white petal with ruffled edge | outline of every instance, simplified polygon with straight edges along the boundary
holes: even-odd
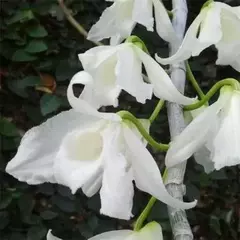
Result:
[[[97,119],[94,117],[88,116],[84,116],[80,114],[74,110],[70,110],[61,113],[49,119],[42,124],[27,131],[22,139],[16,155],[8,164],[5,171],[12,175],[21,181],[25,181],[29,184],[39,184],[45,182],[50,182],[55,183],[56,181],[53,171],[53,167],[56,156],[57,153],[62,140],[67,134],[80,126],[84,128],[89,125]]]
[[[145,83],[143,80],[142,73],[142,63],[138,56],[132,47],[132,44],[125,44],[123,48],[119,49],[117,56],[118,59],[117,64],[115,69],[116,79],[116,83],[119,87],[127,92],[133,96],[136,97],[136,100],[141,103],[145,103],[147,99],[151,99],[153,90],[153,88],[152,84]]]
[[[153,25],[154,21],[152,11],[152,1],[150,0],[135,0],[134,2],[132,14],[132,19],[136,22],[146,27],[148,31],[153,31]]]
[[[217,102],[208,107],[200,114],[184,129],[182,133],[178,136],[170,143],[170,147],[166,155],[165,161],[166,167],[171,167],[182,162],[186,160],[190,157],[204,145],[208,142],[209,138],[213,137],[211,132],[215,130],[215,127],[218,122],[218,114],[221,109],[227,104],[231,96],[231,93],[227,92],[225,94],[221,94]]]
[[[232,96],[230,101],[226,107],[222,110],[220,115],[221,121],[221,125],[219,130],[214,140],[213,145],[212,160],[216,169],[218,170],[223,167],[228,166],[232,166],[240,164],[240,150],[239,146],[240,140],[240,92],[235,91]]]
[[[107,129],[103,132],[104,146],[104,150],[103,154],[104,160],[104,171],[103,176],[102,187],[100,191],[101,203],[101,207],[100,212],[105,215],[112,217],[129,220],[132,215],[131,210],[132,212],[133,198],[134,193],[133,182],[133,178],[131,168],[129,164],[126,159],[126,157],[122,151],[124,151],[124,144],[123,139],[121,133],[121,126],[114,125]]]
[[[89,239],[87,240],[127,240],[127,237],[131,236],[133,232],[134,231],[128,230],[114,230],[116,231],[111,231],[100,234]]]
[[[149,80],[153,85],[154,94],[159,98],[162,99],[172,102],[175,102],[179,104],[187,105],[193,103],[194,99],[186,97],[179,92],[172,82],[170,78],[160,65],[152,58],[147,54],[139,48],[137,46],[133,46],[134,49],[143,63],[145,67]]]
[[[161,0],[152,0],[154,6],[155,18],[156,29],[159,36],[166,41],[171,43],[174,42],[179,41],[173,28],[173,26],[170,19],[168,14]]]
[[[133,0],[128,0],[130,1],[115,1],[112,6],[111,6],[104,10],[104,11],[98,22],[94,25],[93,25],[88,34],[88,39],[91,40],[98,41],[107,38],[111,38],[115,39],[110,42],[115,45],[121,42],[123,39],[129,37],[135,25],[135,23],[132,19]]]
[[[126,141],[129,153],[129,161],[131,162],[133,173],[134,180],[137,187],[141,190],[150,194],[166,204],[175,208],[186,209],[192,208],[196,205],[196,201],[189,203],[185,203],[179,200],[172,197],[167,191],[165,187],[162,179],[161,174],[155,161],[149,152],[144,145],[128,127],[123,128],[125,140]]]
[[[51,230],[49,230],[46,237],[46,240],[63,240],[59,238],[54,236],[53,234],[52,236]]]
[[[67,134],[67,135],[63,140],[60,146],[54,162],[54,175],[58,183],[69,187],[73,194],[80,188],[86,184],[90,182],[96,181],[101,174],[102,166],[102,159],[103,147],[104,141],[101,135],[102,128],[106,127],[106,123],[103,119],[102,121],[98,121],[91,125],[90,127],[84,128],[82,126]]]

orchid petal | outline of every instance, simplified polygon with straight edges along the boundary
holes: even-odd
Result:
[[[135,25],[135,23],[132,19],[132,15],[133,1],[117,1],[113,3],[113,5],[108,8],[104,10],[100,19],[95,25],[93,25],[88,34],[88,39],[96,41],[103,40],[101,39],[112,37],[116,40],[115,36],[118,36],[118,41],[114,43],[118,45],[122,39],[129,37]]]
[[[198,39],[199,44],[196,44],[196,45],[192,53],[192,56],[197,56],[205,49],[214,44],[218,43],[221,39],[223,34],[221,28],[221,9],[217,7],[211,7],[206,13],[206,15],[202,22],[200,27],[200,31]]]
[[[166,156],[165,163],[167,167],[171,167],[184,161],[188,159],[195,152],[199,150],[203,145],[207,143],[208,138],[211,136],[211,132],[214,131],[215,126],[218,121],[218,117],[217,115],[230,98],[230,94],[222,94],[217,102],[208,107],[191,122],[183,131],[183,132],[172,141],[169,149]]]
[[[148,0],[135,0],[134,2],[132,15],[132,19],[136,22],[146,27],[148,31],[153,31],[153,24],[154,20],[152,15],[152,2]]]
[[[130,230],[114,230],[116,231],[111,231],[100,234],[89,239],[87,240],[124,240],[134,232]]]
[[[81,97],[77,98],[77,96],[76,98],[73,92],[73,85],[76,84],[80,84],[83,82],[93,82],[92,76],[88,73],[83,71],[77,74],[78,77],[74,77],[71,81],[69,85],[67,90],[67,94],[68,100],[73,109],[74,109],[80,113],[82,113],[97,117],[114,121],[121,121],[121,119],[117,114],[111,113],[103,113],[99,112],[85,100],[81,99]],[[84,79],[86,80],[81,80]]]
[[[82,126],[75,130],[68,133],[62,141],[53,166],[54,175],[58,183],[67,186],[71,189],[73,194],[80,188],[85,184],[89,184],[89,182],[95,182],[101,174],[102,164],[103,140],[100,131],[102,127],[107,123],[103,120],[104,121],[98,121],[90,126],[86,126],[85,128]],[[97,191],[94,189],[95,193]]]
[[[104,171],[103,176],[102,187],[100,191],[101,203],[101,207],[100,212],[105,215],[116,218],[129,220],[132,215],[131,210],[132,210],[134,189],[133,188],[133,178],[131,170],[125,157],[121,152],[121,146],[122,148],[120,132],[121,130],[120,126],[112,126],[112,128],[107,129],[103,136],[104,138],[105,149],[104,152]]]
[[[240,150],[239,146],[240,138],[240,129],[239,125],[240,119],[240,93],[236,91],[231,97],[231,101],[229,104],[229,108],[225,108],[221,111],[220,115],[222,119],[219,131],[218,132],[213,143],[213,160],[215,168],[218,170],[223,167],[228,166],[232,166],[240,164]]]
[[[197,163],[202,165],[203,166],[206,173],[208,174],[213,171],[215,170],[214,164],[211,159],[211,151],[205,146],[204,146],[199,149],[199,150],[194,153],[194,158]]]
[[[89,117],[84,116],[73,110],[69,110],[61,113],[49,119],[42,124],[27,131],[22,139],[16,155],[8,164],[5,170],[10,174],[21,181],[25,181],[29,184],[38,184],[46,182],[56,183],[56,180],[53,174],[52,170],[58,149],[61,143],[62,139],[66,136],[68,132],[73,130],[79,127],[79,123],[83,126],[97,120],[93,117]]]
[[[201,23],[205,17],[207,12],[207,10],[205,9],[203,9],[193,22],[186,33],[183,41],[177,52],[173,55],[167,58],[163,58],[159,57],[156,53],[155,57],[157,61],[161,64],[172,64],[180,62],[185,60],[191,57],[193,49],[200,46],[199,45],[200,43],[197,38],[197,33],[199,29]]]
[[[156,222],[150,222],[142,228],[139,232],[135,232],[136,238],[136,239],[141,240],[163,240],[162,229],[160,225]]]
[[[115,72],[117,77],[116,82],[121,88],[122,89],[126,91],[133,96],[136,97],[137,101],[141,103],[145,103],[147,99],[151,99],[152,96],[153,86],[150,84],[143,82],[142,74],[142,64],[140,60],[132,48],[133,47],[127,46],[123,48],[118,52],[118,62],[116,66]]]
[[[171,102],[175,102],[179,104],[187,105],[193,103],[194,99],[186,97],[179,92],[172,82],[170,78],[160,65],[153,59],[147,54],[139,48],[135,46],[134,45],[134,49],[143,63],[145,67],[149,80],[153,85],[154,89],[154,93],[158,98],[170,101]]]
[[[161,0],[152,0],[154,6],[155,16],[156,29],[159,36],[164,40],[168,42],[174,42],[178,41],[178,39],[172,25],[171,21],[165,8]]]
[[[185,203],[179,200],[172,197],[167,191],[165,187],[162,179],[161,174],[156,163],[151,155],[144,145],[131,130],[127,127],[124,128],[124,134],[125,140],[128,146],[129,155],[129,159],[131,163],[133,171],[133,175],[136,185],[139,189],[148,193],[155,197],[159,200],[174,208],[187,209],[194,207],[196,205],[196,201],[189,203]]]
[[[51,230],[49,230],[46,237],[46,240],[63,240],[59,238],[54,236],[53,234],[52,236]]]

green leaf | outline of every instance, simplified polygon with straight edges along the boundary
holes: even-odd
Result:
[[[220,225],[219,218],[213,215],[210,217],[210,228],[214,230],[218,235],[221,235],[221,229]]]
[[[29,229],[27,235],[27,240],[41,240],[45,237],[47,233],[47,228],[46,230],[45,226],[41,225],[37,226],[34,226]]]
[[[0,199],[0,210],[4,209],[8,207],[12,200],[12,195],[8,193],[3,193],[5,194],[1,194]]]
[[[37,59],[37,57],[32,55],[28,53],[22,49],[17,49],[19,50],[16,50],[12,57],[12,61],[19,62],[26,62],[33,61]]]
[[[44,94],[46,95],[43,95],[40,101],[40,108],[43,115],[44,116],[50,113],[54,112],[59,109],[59,108],[61,105],[61,98],[60,98],[57,96],[49,94]]]
[[[57,217],[58,215],[58,213],[50,211],[51,210],[47,210],[43,212],[40,213],[42,214],[40,214],[43,219],[46,220],[51,220]]]
[[[2,137],[2,143],[1,141],[2,146],[2,150],[5,151],[12,151],[17,149],[19,145],[21,138],[19,137]]]
[[[18,201],[18,206],[20,210],[22,216],[30,216],[32,212],[33,208],[35,204],[33,197],[29,194],[26,194],[22,195]]]
[[[30,10],[20,10],[16,12],[15,15],[10,18],[11,19],[6,20],[6,24],[10,25],[11,24],[19,22],[23,23],[24,22],[31,20],[35,18],[33,12]]]
[[[23,79],[10,81],[7,82],[8,88],[16,94],[24,98],[27,98],[28,96],[26,89],[29,87],[33,87],[39,84],[40,84],[41,80],[39,76],[28,76],[24,78]]]
[[[27,52],[32,53],[37,53],[42,52],[47,50],[48,48],[44,41],[42,40],[33,40],[29,42],[27,46],[26,46],[24,50]]]
[[[7,119],[0,117],[0,134],[6,136],[10,137],[14,137],[19,136],[19,133],[17,127],[12,123],[7,120]]]
[[[10,220],[9,213],[5,211],[1,212],[0,213],[0,220],[1,218],[0,225],[0,230],[2,230],[9,224]]]
[[[48,35],[48,33],[44,27],[44,26],[37,24],[39,25],[35,25],[29,26],[26,30],[27,34],[31,37],[36,38],[40,38],[44,37]]]
[[[52,198],[52,200],[53,204],[54,204],[60,209],[64,212],[70,213],[75,212],[76,208],[75,206],[75,202],[69,199],[70,198],[63,197],[59,195],[54,195]]]
[[[74,74],[78,72],[80,70],[79,66],[74,65],[70,63],[71,62],[67,60],[63,60],[61,61],[60,61],[56,69],[56,73],[55,73],[57,82],[58,81],[64,81],[72,78]]]

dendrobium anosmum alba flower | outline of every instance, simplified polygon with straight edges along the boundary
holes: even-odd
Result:
[[[115,45],[120,43],[121,41],[130,36],[133,29],[137,23],[138,23],[146,27],[148,31],[153,31],[154,20],[153,17],[153,12],[152,10],[154,5],[155,14],[156,30],[160,37],[169,42],[175,41],[177,38],[170,20],[167,12],[164,6],[160,0],[105,0],[115,2],[103,12],[101,17],[99,21],[94,25],[93,25],[88,34],[88,40],[99,41],[106,38],[111,38],[111,45]]]
[[[156,222],[152,222],[150,223],[149,223],[145,226],[139,231],[125,230],[118,230],[106,232],[93,237],[87,240],[163,240],[162,229],[160,225]],[[51,233],[51,231],[49,231],[47,236],[47,240],[61,240],[61,239],[54,237]]]
[[[40,184],[45,182],[58,183],[69,187],[74,194],[79,188],[89,197],[93,196],[100,188],[101,208],[101,213],[112,217],[123,219],[129,219],[132,215],[131,211],[132,209],[134,190],[133,181],[140,190],[147,192],[170,206],[177,208],[186,209],[194,207],[197,202],[185,203],[170,196],[165,187],[159,170],[155,161],[147,149],[145,144],[136,129],[133,129],[131,124],[126,123],[118,114],[110,113],[100,113],[86,102],[74,96],[72,86],[78,81],[72,81],[68,88],[68,98],[73,109],[61,113],[49,119],[42,124],[29,130],[24,136],[19,147],[16,156],[7,164],[6,171],[21,181],[25,181],[29,184]]]
[[[186,33],[185,37],[178,51],[172,56],[168,58],[161,58],[156,55],[157,61],[162,64],[168,64],[177,63],[181,61],[185,60],[193,56],[197,56],[205,49],[214,44],[218,51],[218,58],[215,64],[222,65],[231,65],[235,70],[240,71],[240,6],[236,7],[232,7],[224,3],[218,2],[213,1],[203,8],[200,13],[191,25]]]
[[[154,91],[155,96],[159,98],[185,105],[191,104],[194,100],[194,99],[186,97],[178,91],[167,74],[157,62],[137,46],[131,43],[124,43],[117,46],[103,46],[95,47],[82,54],[79,54],[79,58],[85,71],[81,71],[72,78],[85,85],[85,87],[80,97],[82,99],[90,103],[95,108],[109,105],[118,106],[118,97],[121,91],[124,90],[136,98],[137,101],[141,103],[145,103],[146,99],[151,99]],[[143,82],[142,69],[142,65],[143,63],[148,76],[149,83]]]
[[[202,155],[202,163],[204,166],[206,172],[212,171],[214,167],[217,171],[218,170],[226,166],[231,166],[240,164],[240,150],[239,146],[240,138],[240,91],[227,86],[226,86],[221,89],[220,97],[215,103],[210,106],[205,108],[183,131],[179,136],[175,138],[171,144],[166,156],[166,166],[170,167],[188,159],[192,154],[200,150],[200,155]],[[201,160],[198,157],[198,162]]]

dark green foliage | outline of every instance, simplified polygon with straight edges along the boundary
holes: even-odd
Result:
[[[0,74],[0,184],[0,240],[39,240],[44,239],[48,229],[53,229],[54,234],[67,240],[84,240],[98,233],[115,229],[131,228],[135,219],[128,222],[109,218],[99,214],[100,202],[98,194],[90,198],[85,197],[80,190],[74,195],[65,187],[47,183],[33,187],[20,182],[4,172],[7,163],[15,154],[21,138],[25,131],[61,111],[69,108],[66,96],[66,91],[70,78],[82,67],[76,55],[94,46],[84,39],[65,19],[61,10],[55,0],[17,0],[1,1],[0,28],[0,53],[1,57]],[[239,167],[233,167],[206,175],[202,168],[193,161],[189,161],[186,176],[186,200],[199,199],[198,207],[187,212],[196,240],[239,240],[240,228],[239,220],[240,178]],[[205,92],[218,80],[227,77],[235,77],[240,79],[239,74],[229,67],[215,67],[216,52],[212,48],[190,61],[193,71]],[[98,18],[107,4],[104,0],[65,0],[76,18],[88,30]],[[156,105],[157,98],[145,105],[138,104],[130,95],[123,93],[120,99],[120,109],[126,109],[142,118],[148,118]],[[160,40],[156,34],[148,32],[141,26],[137,26],[134,33],[143,39],[151,53],[158,52],[162,57],[168,53],[167,44]],[[164,230],[165,240],[171,239],[171,229],[169,224],[166,206],[158,201],[147,220],[160,222]],[[162,142],[169,142],[169,137],[166,111],[164,110],[151,127],[154,138]],[[147,194],[135,191],[133,214],[137,216],[145,206],[149,198]],[[204,1],[188,0],[190,14],[189,23],[198,13]],[[164,154],[153,152],[161,169],[164,168]],[[189,84],[186,88],[187,95],[197,96]],[[240,4],[239,0],[225,0],[228,4],[236,5]],[[170,1],[165,0],[166,6],[171,7]],[[119,110],[108,107],[108,111]]]

